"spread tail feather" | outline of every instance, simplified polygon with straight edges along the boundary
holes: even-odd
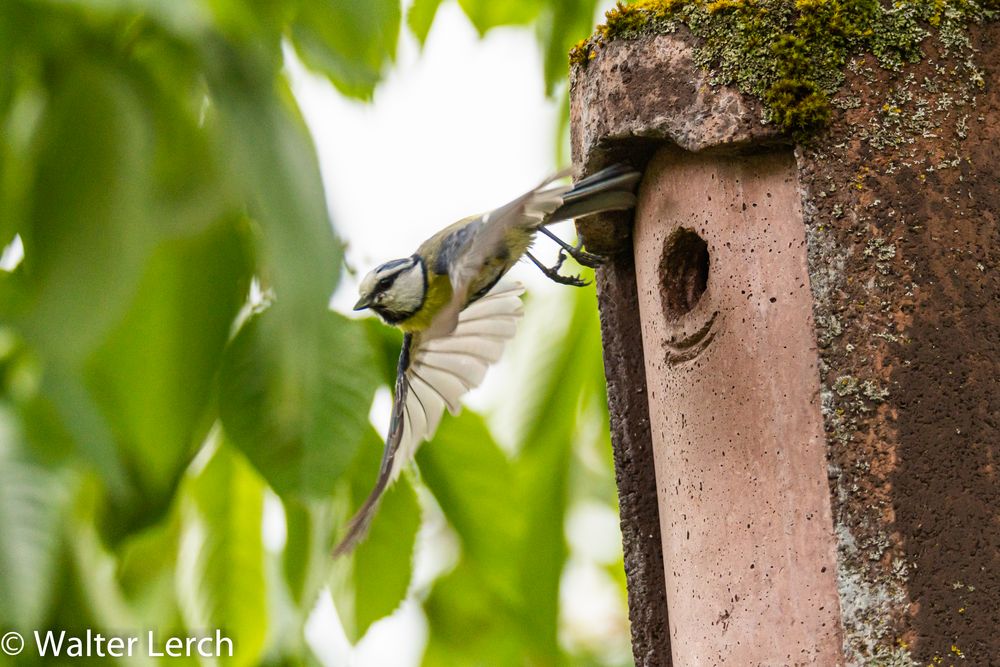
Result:
[[[405,334],[398,363],[394,402],[388,435],[374,488],[348,524],[345,534],[333,550],[333,556],[337,557],[348,553],[363,539],[376,512],[383,493],[391,482],[396,457],[403,435],[404,408],[408,389],[405,372],[410,366],[411,345],[413,338],[411,334]]]

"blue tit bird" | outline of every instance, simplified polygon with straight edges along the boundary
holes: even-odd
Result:
[[[454,415],[460,410],[460,397],[481,383],[489,365],[498,360],[507,341],[513,337],[522,312],[521,285],[500,280],[524,256],[557,283],[579,286],[586,284],[577,277],[558,273],[567,253],[584,266],[597,267],[604,258],[567,244],[545,227],[551,224],[607,211],[631,209],[635,204],[635,189],[641,174],[627,165],[617,163],[571,185],[558,183],[569,175],[562,171],[513,201],[490,212],[462,219],[428,238],[411,256],[380,264],[361,281],[355,310],[371,309],[386,323],[405,332],[398,364],[391,420],[380,467],[372,492],[349,523],[344,536],[333,552],[336,556],[350,551],[365,535],[384,491],[413,457],[419,444],[433,436],[446,408]],[[529,250],[538,232],[549,237],[561,247],[555,267],[544,266]]]

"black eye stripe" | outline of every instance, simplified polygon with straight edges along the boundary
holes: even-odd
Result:
[[[392,270],[391,274],[382,276],[375,284],[375,290],[379,291],[383,291],[392,286],[396,279],[414,265],[414,258],[410,257],[390,261],[379,266],[376,270],[379,273],[385,273]]]

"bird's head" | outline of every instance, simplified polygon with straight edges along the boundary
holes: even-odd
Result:
[[[377,267],[365,276],[359,287],[360,297],[353,310],[373,309],[388,324],[395,324],[407,319],[419,311],[425,300],[427,289],[426,269],[423,262],[417,255],[387,262]]]

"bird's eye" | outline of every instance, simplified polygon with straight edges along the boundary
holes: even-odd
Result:
[[[377,282],[376,287],[379,290],[384,290],[388,288],[392,283],[392,277],[384,277]]]

